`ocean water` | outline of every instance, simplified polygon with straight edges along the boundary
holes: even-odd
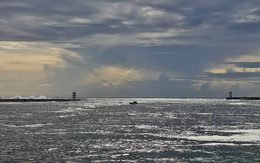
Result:
[[[225,99],[171,98],[89,98],[82,101],[72,102],[15,103],[0,103],[0,162],[260,162],[260,101],[226,101]],[[129,101],[138,100],[138,105],[130,105]]]

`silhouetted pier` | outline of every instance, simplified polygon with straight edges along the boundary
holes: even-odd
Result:
[[[227,97],[226,100],[260,100],[260,97]]]
[[[51,98],[49,99],[0,99],[0,102],[52,102],[50,101],[59,102],[64,102],[75,101],[79,101],[83,99],[72,99],[56,98]]]
[[[233,97],[232,95],[232,91],[229,92],[229,97],[226,97],[226,100],[260,100],[260,97]]]

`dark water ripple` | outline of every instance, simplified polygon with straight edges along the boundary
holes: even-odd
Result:
[[[256,101],[245,102],[237,101],[227,101],[219,99],[145,99],[139,99],[140,104],[136,105],[128,105],[129,99],[89,99],[88,101],[65,103],[50,102],[44,103],[1,103],[0,106],[0,162],[113,162],[117,161],[124,162],[143,162],[147,161],[154,162],[260,162],[260,102]]]

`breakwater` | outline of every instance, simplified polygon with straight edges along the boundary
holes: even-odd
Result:
[[[50,101],[59,102],[64,102],[75,101],[79,101],[83,99],[69,99],[55,98],[51,98],[49,99],[0,99],[0,102],[52,102]]]
[[[226,100],[260,100],[260,97],[227,97]]]

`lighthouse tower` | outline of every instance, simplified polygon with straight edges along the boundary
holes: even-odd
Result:
[[[72,98],[75,99],[76,99],[76,92],[73,92],[72,94]]]
[[[232,91],[230,91],[229,94],[229,98],[232,98]]]

